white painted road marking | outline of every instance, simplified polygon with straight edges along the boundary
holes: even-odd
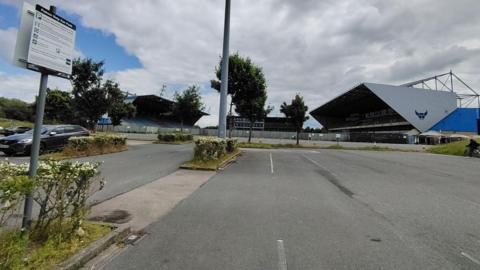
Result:
[[[480,261],[468,254],[464,252],[461,252],[461,256],[462,255],[470,260],[475,263],[479,265],[480,265]]]
[[[287,270],[287,264],[285,252],[284,244],[283,240],[277,240],[277,248],[279,260],[278,262],[278,266],[279,270]]]
[[[270,153],[270,160],[271,170],[271,174],[275,173],[274,172],[273,164],[272,153]]]

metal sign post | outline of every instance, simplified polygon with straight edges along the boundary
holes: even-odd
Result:
[[[29,176],[30,178],[34,178],[36,175],[38,163],[40,148],[41,133],[43,122],[44,111],[46,98],[46,92],[48,80],[48,73],[42,71],[40,83],[39,92],[36,104],[36,116],[33,133],[33,138],[30,157]],[[24,230],[29,229],[32,221],[32,214],[33,198],[31,193],[26,196],[24,207],[24,213],[22,221],[22,229]]]
[[[219,121],[218,128],[218,137],[222,138],[226,138],[227,110],[228,81],[229,54],[229,46],[230,24],[230,12],[231,0],[226,0],[225,13],[224,35],[223,46],[223,50],[221,70],[221,80],[220,103]]]
[[[29,177],[34,179],[37,173],[38,162],[41,146],[42,129],[46,97],[46,93],[49,75],[57,76],[68,79],[72,71],[73,59],[72,61],[76,31],[76,26],[72,23],[57,15],[56,14],[56,7],[51,6],[49,10],[39,5],[33,6],[24,2],[21,25],[18,34],[13,63],[21,67],[37,71],[41,73],[39,92],[36,103],[36,116],[33,133],[33,138],[30,156]],[[26,196],[24,207],[24,213],[22,221],[22,230],[28,230],[32,222],[32,216],[33,198],[31,193]]]

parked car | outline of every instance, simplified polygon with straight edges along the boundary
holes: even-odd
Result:
[[[4,136],[8,136],[16,134],[22,134],[32,129],[29,127],[13,127],[11,128],[7,128],[3,130],[3,134]]]
[[[40,153],[43,153],[51,151],[60,150],[67,144],[70,137],[77,136],[89,136],[89,131],[79,125],[43,125],[41,132],[41,136]],[[4,152],[7,155],[11,155],[20,153],[22,154],[29,155],[31,151],[31,147],[33,138],[33,130],[30,130],[22,134],[17,134],[5,137],[0,139],[0,151]]]

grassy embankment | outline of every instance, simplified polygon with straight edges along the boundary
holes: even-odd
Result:
[[[24,121],[20,121],[11,119],[4,118],[0,118],[0,127],[7,128],[18,126],[20,126],[33,127],[33,123]]]
[[[467,146],[469,142],[468,140],[463,140],[461,141],[460,141],[434,146],[428,149],[427,152],[433,153],[436,154],[453,155],[458,156],[463,156]],[[480,140],[477,139],[477,140],[480,144]]]

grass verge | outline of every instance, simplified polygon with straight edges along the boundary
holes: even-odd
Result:
[[[56,152],[47,154],[41,156],[41,159],[50,159],[59,160],[84,157],[108,154],[120,152],[128,150],[128,145],[123,145],[121,146],[110,146],[99,148],[94,147],[90,147],[84,151],[78,151],[74,149],[68,147],[64,147],[66,148],[60,152]]]
[[[232,159],[239,155],[240,155],[241,151],[240,149],[236,149],[236,150],[223,156],[222,158],[215,160],[208,161],[192,160],[180,166],[180,168],[184,169],[197,170],[206,170],[215,171],[222,167]]]
[[[419,152],[418,150],[408,149],[401,149],[388,147],[378,146],[373,146],[353,147],[347,147],[340,145],[335,144],[325,147],[320,147],[323,149],[345,150],[352,150],[371,151],[378,151],[383,152],[381,151],[390,152]]]
[[[258,142],[260,143],[254,142],[249,143],[247,142],[242,142],[238,143],[238,148],[251,148],[266,149],[270,149],[289,148],[321,148],[318,146],[314,145],[310,145],[282,144],[274,144],[264,143]]]
[[[7,128],[16,126],[20,126],[33,127],[33,123],[25,121],[21,121],[10,119],[4,118],[0,118],[0,127]]]
[[[394,148],[379,146],[374,146],[352,147],[347,147],[340,144],[334,144],[329,146],[307,145],[285,144],[278,144],[256,143],[250,143],[243,142],[239,143],[239,148],[247,148],[270,149],[293,148],[300,149],[322,149],[345,150],[351,150],[374,151],[385,151],[408,152],[419,152],[416,150],[402,149]]]
[[[445,144],[433,146],[426,151],[432,153],[437,154],[452,155],[459,156],[463,156],[467,146],[470,142],[467,140],[463,140],[461,141],[453,142]],[[480,139],[476,141],[480,142]]]
[[[112,231],[112,227],[104,224],[89,222],[85,222],[82,227],[86,234],[81,237],[73,237],[71,240],[58,243],[57,241],[50,239],[42,243],[33,242],[28,239],[28,236],[24,235],[18,230],[5,230],[0,233],[0,269],[39,270],[53,269],[57,265],[89,245],[103,237]]]

